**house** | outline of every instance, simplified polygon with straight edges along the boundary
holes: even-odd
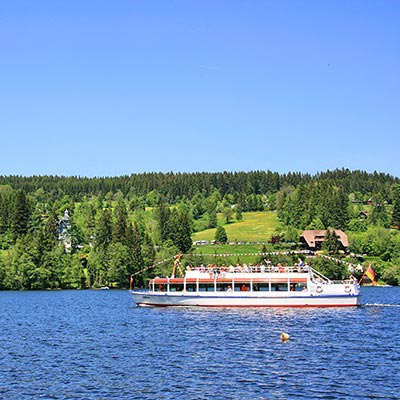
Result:
[[[300,237],[300,241],[310,250],[318,250],[322,248],[322,244],[325,240],[325,235],[326,237],[327,230],[304,230]],[[348,237],[344,232],[340,230],[334,229],[335,234],[337,235],[342,247],[342,250],[346,250],[348,247]]]
[[[59,238],[58,236],[59,241],[63,243],[65,247],[66,251],[70,251],[72,244],[70,231],[69,231],[71,226],[69,214],[68,209],[66,209],[64,213],[64,215],[59,222]]]

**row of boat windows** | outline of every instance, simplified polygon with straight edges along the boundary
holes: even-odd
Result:
[[[290,284],[286,282],[278,283],[271,283],[271,287],[268,282],[262,283],[240,283],[236,282],[235,284],[223,283],[224,284],[204,283],[199,283],[198,290],[196,283],[187,283],[186,287],[182,284],[169,284],[169,290],[168,289],[168,284],[162,284],[154,285],[154,291],[165,292],[170,291],[171,292],[184,292],[182,291],[191,292],[211,292],[218,291],[216,292],[233,291],[303,291],[307,289],[306,283],[294,283]]]

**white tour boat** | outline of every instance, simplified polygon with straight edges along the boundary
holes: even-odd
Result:
[[[237,266],[208,268],[204,266],[196,267],[187,267],[183,277],[178,278],[173,275],[169,278],[157,277],[149,281],[149,289],[145,291],[133,290],[131,293],[137,306],[181,306],[222,307],[344,307],[360,305],[360,287],[356,279],[337,281],[332,281],[308,265],[284,266],[278,264],[274,266],[269,264],[247,267]],[[174,263],[174,272],[179,259]]]

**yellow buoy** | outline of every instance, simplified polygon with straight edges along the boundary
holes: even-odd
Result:
[[[284,342],[288,341],[290,337],[288,333],[282,332],[280,338],[282,339],[280,340]]]

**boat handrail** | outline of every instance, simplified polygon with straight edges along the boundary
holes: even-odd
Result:
[[[307,265],[303,266],[282,266],[276,265],[266,266],[252,265],[254,266],[240,267],[235,266],[233,270],[228,267],[224,269],[220,267],[216,268],[204,267],[202,270],[201,267],[195,267],[187,268],[185,272],[196,272],[215,275],[216,273],[220,275],[224,273],[278,273],[309,273],[311,267]],[[216,269],[219,271],[217,273]]]
[[[324,283],[332,283],[332,280],[331,280],[320,272],[311,267],[309,267],[314,279],[320,280]]]
[[[353,280],[354,279],[345,279],[341,280],[332,280],[331,283],[334,284],[343,284],[347,285],[358,284],[358,282]]]

